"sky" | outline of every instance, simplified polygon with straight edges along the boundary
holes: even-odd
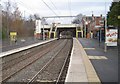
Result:
[[[26,17],[30,15],[28,14],[34,14],[36,13],[42,17],[49,16],[75,16],[81,13],[82,15],[91,16],[92,14],[92,12],[95,16],[99,16],[101,13],[104,17],[109,10],[109,6],[110,7],[113,0],[10,0],[10,1],[14,3],[16,2],[19,8],[19,9],[23,15],[27,16]],[[72,18],[50,18],[52,19],[47,19],[48,23],[57,22],[65,23],[69,23],[74,19]],[[2,0],[1,0],[2,4],[5,4],[3,3],[9,0]],[[47,7],[46,5],[47,3]]]

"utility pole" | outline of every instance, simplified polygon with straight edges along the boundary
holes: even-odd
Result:
[[[118,41],[117,41],[117,45],[120,46],[120,29],[119,30],[120,26],[118,25]],[[118,16],[118,20],[120,20],[120,15]],[[118,53],[120,53],[119,51]],[[119,23],[118,23],[119,24]]]
[[[86,22],[85,24],[85,35],[84,33],[86,39]]]
[[[44,18],[41,19],[41,20],[43,27],[43,40],[45,40],[45,36],[44,29]]]
[[[107,52],[107,48],[106,37],[107,25],[107,20],[106,7],[106,1],[105,4],[105,43],[104,48],[104,52]]]
[[[2,46],[2,7],[0,3],[0,39],[1,43],[0,46]],[[2,48],[0,48],[0,54],[2,52]],[[1,76],[0,77],[0,82],[2,80],[2,76]],[[3,62],[1,58],[0,61],[1,64]],[[0,65],[0,69],[2,69],[2,65]],[[0,74],[2,75],[2,71],[0,71]]]
[[[2,40],[2,7],[0,3],[0,40]]]
[[[84,19],[84,36],[86,39],[86,26],[87,24],[86,17],[85,15],[83,21]]]
[[[44,23],[43,25],[43,40],[45,40],[45,36],[44,29]]]

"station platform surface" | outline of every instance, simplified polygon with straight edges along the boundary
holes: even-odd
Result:
[[[65,81],[66,84],[71,82],[74,83],[72,82],[77,82],[78,84],[83,82],[86,83],[90,83],[97,82],[97,84],[99,83],[100,84],[101,82],[94,68],[87,55],[85,51],[80,43],[78,39],[74,38],[73,39],[73,46],[71,54],[70,61],[67,74]]]
[[[30,48],[44,44],[51,41],[56,40],[56,38],[52,39],[50,39],[42,41],[40,41],[36,43],[32,43],[28,45],[29,44],[25,45],[23,44],[22,46],[18,46],[13,48],[13,49],[3,52],[0,53],[0,58],[8,55],[22,51]]]
[[[118,75],[119,73],[118,69],[119,71],[118,66],[119,66],[118,61],[119,58],[118,53],[119,49],[118,47],[120,46],[108,46],[107,48],[107,52],[104,52],[104,44],[105,42],[103,41],[99,43],[99,40],[94,38],[92,39],[82,38],[78,38],[78,39],[80,43],[83,47],[86,53],[94,68],[97,73],[97,76],[98,74],[100,81],[101,79],[102,84],[116,84],[120,84],[120,82],[118,83],[118,77],[119,79]]]
[[[16,43],[11,41],[7,39],[8,40],[4,39],[6,40],[0,40],[0,46],[1,52],[5,52],[10,50],[22,47],[30,45],[41,42],[48,40],[51,40],[49,39],[44,40],[40,39],[37,39],[33,37],[29,37],[27,38],[23,38],[19,39],[21,38],[17,39],[17,42]]]

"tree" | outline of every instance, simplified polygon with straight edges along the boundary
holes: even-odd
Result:
[[[20,37],[32,37],[34,36],[35,20],[38,19],[42,20],[42,19],[39,15],[39,14],[30,15],[29,18],[30,19],[22,18],[22,14],[17,5],[17,3],[11,2],[10,1],[10,0],[7,1],[9,2],[5,2],[4,7],[3,5],[2,18],[2,33],[5,38],[9,39],[10,35],[9,37],[9,33],[13,31],[17,32],[19,38]],[[43,19],[44,24],[47,24],[46,19]]]
[[[10,18],[9,20],[11,8],[11,2],[9,1],[5,3],[6,7],[6,11],[5,9],[6,13],[6,30],[7,38],[9,38],[9,28],[10,30],[9,26],[10,22],[9,24],[10,20],[9,22]]]
[[[35,25],[34,16],[32,15],[30,15],[28,20],[25,20],[24,23],[24,28],[26,31],[26,36],[29,37],[33,37],[34,35]]]
[[[40,18],[39,14],[34,14],[34,18],[36,19],[40,19]]]
[[[74,24],[80,24],[82,20],[83,15],[82,14],[78,14],[76,18],[71,22]]]
[[[110,8],[110,12],[108,12],[107,17],[107,23],[108,25],[112,25],[116,27],[120,26],[120,19],[118,19],[118,17],[120,14],[120,2],[113,2]]]
[[[4,9],[3,7],[2,16],[2,28],[3,36],[7,36],[6,37],[8,40],[10,36],[9,35],[10,32],[13,31],[20,31],[18,30],[20,26],[19,24],[21,24],[21,15],[20,11],[19,11],[16,3],[12,3],[8,0],[8,2],[5,2],[4,6],[5,5]]]

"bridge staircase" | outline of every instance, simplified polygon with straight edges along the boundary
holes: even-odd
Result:
[[[49,38],[56,38],[57,26],[57,24],[55,23],[51,26],[49,34]]]

